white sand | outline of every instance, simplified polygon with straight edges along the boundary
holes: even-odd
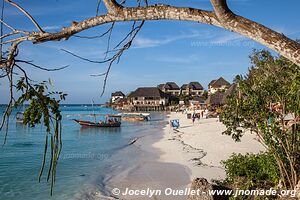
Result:
[[[247,132],[242,139],[242,142],[234,142],[230,136],[220,134],[225,130],[225,126],[216,119],[202,119],[193,125],[191,120],[187,120],[185,115],[178,113],[171,113],[168,120],[173,119],[180,119],[181,127],[178,131],[174,131],[169,126],[165,127],[163,132],[156,131],[138,140],[131,148],[140,154],[140,161],[129,169],[112,178],[108,183],[111,187],[116,187],[123,191],[127,188],[143,190],[148,189],[160,189],[162,190],[166,188],[179,189],[189,188],[191,183],[194,178],[206,178],[209,182],[212,179],[225,179],[225,172],[220,163],[221,160],[226,160],[233,153],[243,153],[250,152],[257,153],[264,150],[261,144],[253,138],[255,137]],[[134,200],[132,199],[145,200],[151,199],[168,200],[180,200],[187,199],[187,196],[183,196],[173,195],[169,196],[163,195],[158,195],[152,198],[138,195],[131,196],[125,195],[120,195],[119,198]]]
[[[225,130],[225,126],[215,118],[211,119],[204,119],[196,120],[193,126],[192,120],[186,119],[186,115],[179,113],[170,113],[169,119],[180,119],[180,125],[179,132],[173,131],[169,126],[164,129],[163,138],[159,141],[153,144],[153,146],[161,151],[159,158],[159,162],[176,163],[185,166],[188,170],[191,180],[198,177],[202,177],[209,180],[214,179],[221,179],[225,178],[225,172],[219,161],[228,159],[232,153],[240,153],[244,154],[248,152],[257,153],[264,151],[264,147],[256,140],[254,135],[247,132],[244,135],[241,142],[236,142],[229,136],[221,134]]]

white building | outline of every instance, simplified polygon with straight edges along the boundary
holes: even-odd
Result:
[[[180,89],[178,85],[174,82],[166,82],[168,83],[158,85],[158,88],[162,91],[168,94],[170,94],[174,96],[176,96],[180,95]]]
[[[114,102],[118,99],[122,99],[126,96],[120,91],[118,91],[111,94],[111,102],[114,103],[116,103]]]
[[[193,96],[200,96],[204,93],[204,89],[202,85],[198,82],[191,82],[188,84],[183,84],[181,87],[181,93],[182,95]]]
[[[160,90],[159,88],[155,87],[143,87],[137,89],[129,94],[128,97],[131,106],[132,105],[136,111],[144,111],[149,110],[147,111],[156,110],[164,110],[165,106],[169,103],[169,94],[167,94]]]
[[[230,87],[230,83],[226,81],[223,77],[218,78],[220,79],[214,80],[213,80],[209,83],[208,88],[208,92],[209,94],[213,94],[217,92],[218,91],[225,91]]]

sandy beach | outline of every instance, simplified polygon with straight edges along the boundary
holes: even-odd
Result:
[[[176,163],[180,164],[188,168],[191,180],[198,177],[202,177],[208,180],[225,178],[225,172],[220,163],[220,161],[228,159],[232,153],[259,153],[260,151],[264,151],[264,147],[257,141],[255,136],[249,132],[246,132],[240,142],[236,142],[229,136],[221,134],[225,130],[225,126],[215,118],[196,120],[193,125],[192,120],[186,118],[186,115],[179,113],[171,113],[168,118],[171,119],[179,119],[181,125],[177,132],[172,130],[169,126],[165,128],[163,138],[159,141],[153,144],[154,147],[159,149],[162,152],[160,156],[159,161],[163,162]]]
[[[234,142],[231,137],[221,133],[225,130],[225,126],[215,118],[196,120],[194,125],[190,119],[186,119],[186,115],[181,113],[170,113],[167,117],[166,121],[173,119],[180,119],[180,128],[175,131],[167,123],[163,131],[148,135],[138,140],[133,146],[138,152],[142,154],[140,163],[127,170],[111,180],[110,184],[120,189],[121,193],[125,193],[126,189],[137,190],[145,190],[149,189],[156,190],[161,190],[162,194],[150,196],[144,195],[117,195],[123,199],[186,199],[187,196],[181,195],[164,195],[165,188],[182,189],[189,188],[193,179],[199,177],[206,178],[209,182],[213,179],[225,179],[225,172],[220,163],[221,160],[226,160],[233,153],[245,153],[250,152],[257,153],[264,150],[263,146],[256,140],[254,135],[246,132],[241,142]]]

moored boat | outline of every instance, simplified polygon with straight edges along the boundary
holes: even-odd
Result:
[[[97,122],[86,121],[74,119],[72,119],[83,127],[120,127],[121,125],[121,117],[116,115],[108,115],[106,118],[106,120]]]
[[[150,118],[150,114],[148,113],[122,113],[122,120],[125,121],[133,122],[138,121],[148,121]]]

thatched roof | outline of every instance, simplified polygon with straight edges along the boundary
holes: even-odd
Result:
[[[185,90],[188,89],[199,90],[203,90],[204,89],[202,85],[198,82],[191,82],[188,84],[183,84],[181,87],[181,89]]]
[[[168,82],[165,84],[169,86],[171,90],[179,90],[180,89],[178,85],[174,82]]]
[[[216,80],[214,80],[210,81],[211,82],[207,85],[209,86],[213,84]]]
[[[140,87],[142,88],[138,88],[133,92],[132,92],[127,96],[130,97],[161,97],[159,98],[169,97],[169,95],[161,91],[159,88],[155,87]]]
[[[117,91],[113,93],[112,92],[111,96],[124,96],[122,97],[126,96],[120,91]]]
[[[165,84],[159,84],[157,87],[161,90],[163,90],[165,88]]]
[[[207,100],[203,97],[201,96],[197,96],[192,98],[193,101],[197,101],[201,103],[203,103]]]
[[[198,82],[190,82],[189,85],[191,89],[198,90],[203,90],[204,89],[202,85]]]
[[[178,85],[174,82],[168,82],[164,84],[160,84],[159,83],[158,88],[162,90],[164,89],[171,90],[179,90],[180,89]]]
[[[212,80],[209,84],[209,86],[216,88],[217,88],[221,87],[225,85],[226,86],[230,86],[230,83],[227,81],[222,77],[220,77],[220,78],[216,80]]]
[[[186,90],[188,86],[188,84],[183,84],[181,87],[181,89]]]
[[[224,93],[223,93],[219,91],[218,91],[215,93],[210,95],[206,101],[207,104],[215,106],[213,105],[222,105],[223,103],[223,99]]]
[[[228,90],[227,89],[223,96],[222,103],[223,104],[225,104],[228,97],[232,96],[232,94],[233,96],[235,92],[237,87],[237,84],[232,84]]]

